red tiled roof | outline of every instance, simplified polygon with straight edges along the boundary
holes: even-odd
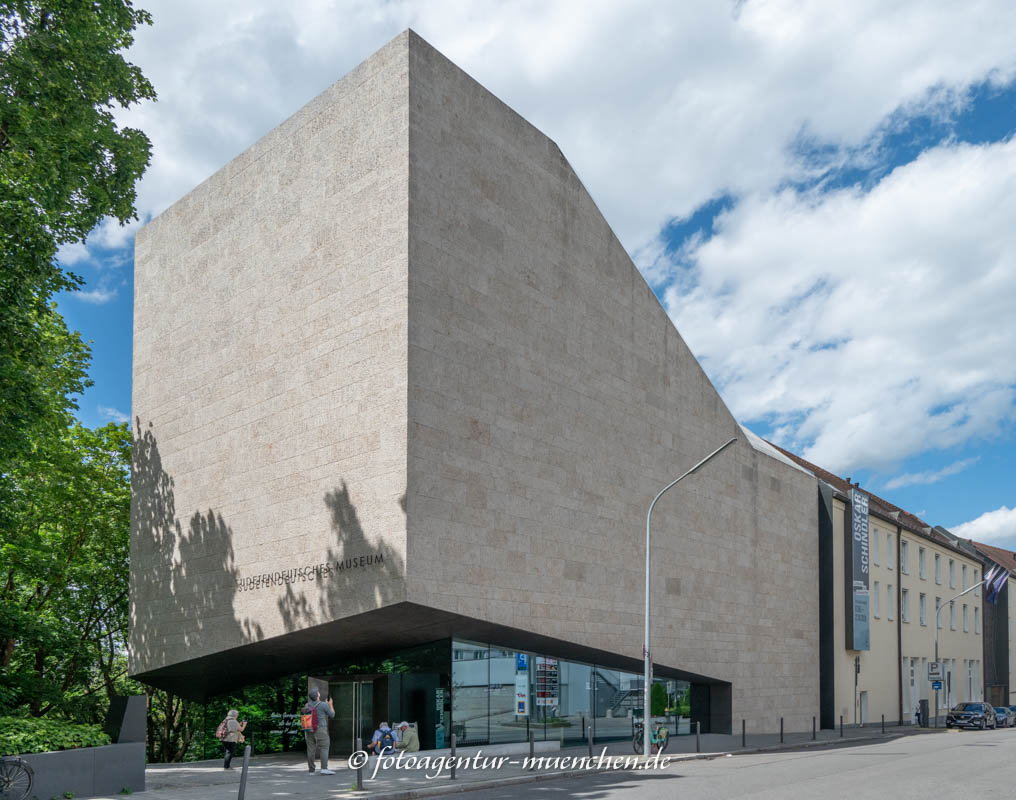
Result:
[[[1006,549],[993,546],[972,541],[973,546],[986,557],[998,564],[1008,569],[1011,576],[1016,570],[1016,553]]]
[[[880,516],[893,518],[903,527],[954,550],[958,549],[953,542],[917,516],[866,490],[869,497],[870,511]],[[846,498],[851,488],[859,488],[846,480],[806,460],[795,454],[769,442],[774,447],[789,458],[812,472],[819,478],[830,485]]]

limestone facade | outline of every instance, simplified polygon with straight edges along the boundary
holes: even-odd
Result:
[[[788,730],[809,728],[819,704],[816,477],[743,433],[556,144],[411,32],[407,31],[144,228],[137,236],[134,374],[137,449],[132,523],[131,672],[142,677],[200,668],[219,653],[234,659],[287,658],[287,642],[328,641],[336,653],[454,633],[453,623],[472,620],[510,635],[610,654],[637,665],[642,651],[645,510],[658,490],[731,436],[740,441],[662,499],[653,515],[654,661],[729,686],[714,700],[714,730],[743,718],[756,731],[782,715]]]

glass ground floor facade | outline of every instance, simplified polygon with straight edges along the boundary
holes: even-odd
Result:
[[[333,697],[337,715],[330,725],[333,753],[350,753],[359,738],[367,742],[382,720],[392,725],[404,719],[417,728],[422,750],[447,747],[454,732],[458,746],[492,745],[527,742],[531,733],[535,741],[559,741],[564,745],[582,743],[590,729],[596,742],[632,737],[634,716],[641,716],[643,676],[591,663],[566,660],[550,654],[505,648],[493,643],[446,639],[380,657],[359,657],[340,662],[308,676],[308,684]],[[674,734],[688,731],[689,683],[665,678],[654,681],[654,714],[671,717]]]

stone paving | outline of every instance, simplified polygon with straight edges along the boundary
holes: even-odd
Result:
[[[417,797],[434,797],[482,788],[580,776],[593,771],[606,771],[623,762],[627,768],[647,769],[643,760],[634,757],[630,740],[594,746],[593,766],[589,768],[575,761],[588,756],[588,747],[569,748],[535,754],[546,759],[530,771],[523,763],[529,752],[498,756],[484,752],[484,748],[470,748],[459,753],[460,758],[470,758],[470,765],[457,768],[454,782],[446,769],[435,768],[435,760],[448,755],[448,750],[417,753],[422,765],[414,769],[399,769],[389,765],[375,771],[378,758],[372,757],[363,771],[364,792],[355,791],[356,774],[341,757],[330,764],[336,775],[309,774],[302,754],[281,754],[252,757],[244,800],[264,800],[281,797],[321,800],[360,797],[384,797],[388,800]],[[741,748],[741,736],[703,734],[700,738],[701,753],[696,752],[696,736],[673,737],[665,754],[672,764],[688,759],[727,757],[742,752],[847,745],[882,740],[903,735],[935,732],[922,729],[887,727],[884,737],[879,726],[844,729],[842,740],[839,731],[819,731],[814,742],[810,733],[787,733],[781,746],[779,734],[748,735],[745,748]],[[241,767],[223,771],[221,760],[175,764],[157,764],[148,766],[146,800],[231,800],[238,797]],[[113,795],[100,800],[122,800],[122,796]],[[504,758],[498,767],[493,759]],[[649,769],[661,768],[656,761]]]

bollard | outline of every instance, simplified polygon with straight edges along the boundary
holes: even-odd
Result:
[[[813,715],[813,718],[812,741],[816,741],[816,719]]]
[[[250,755],[251,753],[251,747],[249,744],[245,747],[238,796],[238,800],[244,800],[245,790],[247,781]]]
[[[840,715],[840,737],[843,738],[843,715]]]
[[[701,725],[700,721],[696,721],[696,752],[701,753],[700,732],[700,725]]]
[[[588,753],[591,760],[593,753],[593,730],[592,726],[588,726],[587,731]]]
[[[884,736],[885,732],[885,718],[883,713],[881,717],[881,723],[882,733]]]
[[[356,768],[356,791],[363,791],[363,778],[362,765]],[[363,752],[362,738],[358,737],[356,742],[357,752]]]
[[[534,767],[535,762],[534,757],[534,738],[533,733],[530,729],[529,736],[529,743],[530,769],[531,771]]]
[[[745,719],[742,719],[742,748],[746,748],[746,723]]]
[[[455,781],[456,777],[456,736],[453,732],[450,739],[451,751],[451,766],[450,779]]]
[[[784,742],[784,719],[782,716],[780,719],[780,743],[783,744]]]

